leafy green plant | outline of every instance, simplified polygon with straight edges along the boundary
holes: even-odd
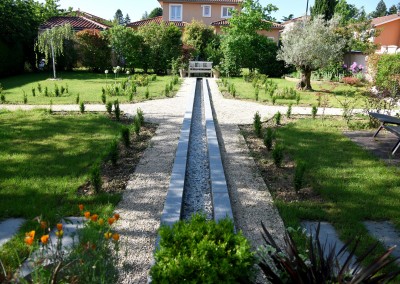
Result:
[[[149,99],[149,94],[150,96],[149,90],[148,86],[147,88],[146,86],[145,97],[147,99]]]
[[[78,104],[80,103],[80,94],[78,93],[75,100],[77,105]]]
[[[253,121],[253,125],[255,133],[257,137],[261,137],[262,127],[261,117],[259,113],[260,112],[256,112],[256,114],[254,116]]]
[[[90,171],[90,181],[96,193],[99,193],[101,190],[102,185],[101,170],[100,165],[97,163],[95,163],[92,167]]]
[[[63,95],[65,93],[66,89],[64,86],[61,86],[60,89],[61,95]]]
[[[65,89],[65,93],[67,93],[68,95],[69,91],[68,84],[66,83]]]
[[[304,176],[306,169],[306,165],[304,162],[300,161],[299,160],[296,164],[295,172],[294,177],[294,187],[296,192],[297,192],[302,188],[304,181]]]
[[[118,99],[114,101],[114,110],[115,116],[118,121],[120,120],[120,116],[121,112],[119,103]]]
[[[275,105],[277,98],[276,96],[272,96],[271,100],[272,98],[272,104]]]
[[[296,99],[296,104],[299,105],[301,99],[301,95],[299,94],[297,94]]]
[[[141,126],[141,122],[139,117],[138,116],[137,114],[134,118],[133,127],[135,134],[138,135],[140,134]]]
[[[54,93],[55,97],[59,97],[60,96],[60,92],[59,88],[57,84],[55,84],[54,91]]]
[[[274,115],[275,123],[276,125],[280,125],[281,123],[281,118],[282,116],[280,112],[279,111]]]
[[[141,125],[145,124],[144,123],[144,114],[142,110],[140,109],[142,108],[138,108],[137,111],[137,116]]]
[[[44,96],[48,97],[49,95],[48,91],[48,87],[46,85],[44,91]]]
[[[107,94],[103,93],[101,95],[101,100],[103,104],[106,104],[106,95]]]
[[[80,102],[80,112],[83,113],[85,112],[85,106],[84,102]]]
[[[37,86],[38,92],[41,93],[42,93],[42,87],[40,83],[38,83]]]
[[[241,232],[235,234],[233,223],[229,218],[218,221],[207,221],[205,217],[201,215],[195,215],[188,221],[180,221],[176,223],[171,227],[163,225],[160,230],[160,245],[155,254],[155,264],[151,269],[150,273],[153,283],[183,283],[189,281],[192,283],[249,283],[254,274],[253,268],[254,258],[253,254],[250,250],[250,246],[248,242]]]
[[[35,97],[36,95],[36,90],[33,86],[32,91],[32,96]],[[0,93],[1,93],[1,92],[0,91]]]
[[[268,127],[266,130],[264,137],[264,144],[266,147],[269,152],[272,148],[273,141],[274,137],[274,134],[272,129]]]
[[[23,102],[25,105],[26,103],[27,105],[28,99],[27,95],[24,90],[23,91]]]
[[[111,161],[113,166],[116,166],[119,158],[119,152],[118,141],[114,139],[110,145],[109,154],[109,158]]]
[[[388,283],[400,274],[400,269],[388,272],[383,272],[383,269],[395,261],[389,259],[390,255],[395,247],[390,248],[383,254],[368,265],[362,264],[365,259],[376,249],[378,242],[374,245],[352,263],[355,251],[360,242],[359,239],[348,241],[336,254],[335,247],[321,244],[319,237],[320,227],[319,223],[313,236],[308,237],[307,248],[308,255],[302,255],[297,245],[288,231],[285,234],[285,247],[282,249],[278,246],[262,222],[263,236],[266,245],[259,248],[257,256],[259,260],[258,264],[269,282],[278,284],[289,283],[308,283],[312,284],[329,283]],[[349,247],[353,247],[342,265],[339,260]]]
[[[3,105],[6,101],[6,98],[4,94],[0,94],[0,100]]]
[[[286,114],[286,117],[289,119],[291,117],[292,111],[292,106],[291,102],[288,106]]]
[[[275,144],[275,146],[272,152],[272,155],[274,163],[277,167],[281,167],[284,156],[284,149],[283,145],[279,144]]]
[[[126,147],[129,147],[131,143],[130,138],[130,129],[127,127],[122,127],[121,130],[121,137],[123,142]]]
[[[113,105],[111,101],[108,101],[106,104],[106,110],[109,115],[111,115],[112,111],[112,109]]]
[[[255,100],[258,101],[259,99],[259,90],[257,86],[255,89]]]
[[[318,110],[317,106],[313,105],[315,106],[312,106],[311,115],[312,113],[312,117],[314,120],[317,114]]]
[[[169,92],[170,92],[169,88],[169,84],[166,84],[164,89],[165,95],[167,98],[169,96]]]

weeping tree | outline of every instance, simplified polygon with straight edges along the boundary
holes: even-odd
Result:
[[[343,60],[343,50],[347,41],[336,32],[339,23],[337,18],[334,18],[329,21],[324,21],[322,14],[311,20],[298,21],[282,34],[282,44],[281,48],[278,52],[277,58],[286,62],[286,64],[295,66],[301,73],[301,79],[297,86],[298,89],[307,90],[312,90],[311,83],[311,72],[327,66],[333,62],[339,62]]]
[[[55,60],[58,55],[63,55],[64,51],[64,40],[71,40],[74,36],[72,28],[70,24],[67,24],[62,26],[56,26],[50,29],[45,30],[44,32],[40,33],[37,40],[35,44],[35,50],[37,53],[41,53],[45,55],[45,60],[47,64],[49,57],[53,58],[52,59],[54,79],[56,79],[56,73]]]

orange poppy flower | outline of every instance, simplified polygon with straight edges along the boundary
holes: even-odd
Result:
[[[64,230],[60,230],[56,232],[55,233],[58,238],[61,238],[62,237],[64,232],[62,231]]]
[[[114,241],[118,241],[120,237],[118,233],[114,233],[112,236],[112,237]]]
[[[25,239],[25,243],[30,246],[33,244],[34,238],[30,237],[31,236],[26,236]]]
[[[40,226],[42,229],[46,229],[47,227],[47,222],[46,221],[42,221],[40,222]]]
[[[89,211],[86,211],[84,214],[85,218],[87,219],[91,218],[89,217],[91,216]]]
[[[98,221],[98,222],[100,226],[104,225],[104,219],[102,218],[101,217]]]
[[[58,223],[57,226],[57,230],[60,231],[63,229],[63,224],[62,223]]]
[[[91,220],[94,222],[97,222],[98,218],[98,216],[99,215],[95,214],[91,216]]]
[[[80,211],[83,211],[84,207],[84,205],[83,204],[79,204],[78,206]]]
[[[33,239],[35,236],[35,231],[33,230],[31,231],[26,233],[26,237],[31,237]]]
[[[104,235],[104,236],[107,240],[112,237],[112,233],[110,232],[106,232]]]
[[[120,214],[116,213],[115,212],[114,217],[116,221],[120,218]]]
[[[43,235],[41,238],[41,242],[45,245],[48,243],[49,239],[49,235]]]
[[[108,222],[110,226],[111,225],[115,222],[115,218],[108,218]]]

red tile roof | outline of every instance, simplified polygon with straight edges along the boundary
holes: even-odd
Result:
[[[397,20],[399,20],[400,19],[400,15],[396,14],[392,14],[392,15],[385,16],[372,19],[372,25],[375,26],[379,26],[383,24]]]
[[[90,19],[83,16],[59,16],[57,17],[53,17],[48,20],[48,21],[41,25],[40,25],[39,29],[42,30],[51,28],[55,26],[65,25],[65,24],[69,23],[75,31],[80,31],[86,29],[93,29],[104,30],[110,27]]]
[[[229,26],[229,21],[226,19],[225,19],[211,23],[212,26]],[[285,27],[282,25],[274,22],[270,22],[272,25],[271,29],[282,29]],[[268,22],[270,21],[265,21]]]
[[[186,22],[178,21],[163,21],[162,19],[163,17],[161,16],[143,20],[130,23],[126,26],[131,27],[138,27],[143,26],[148,24],[153,23],[159,24],[164,23],[168,25],[171,23],[172,23],[178,27],[183,27],[187,24]]]

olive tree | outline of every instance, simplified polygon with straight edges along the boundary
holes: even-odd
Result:
[[[58,55],[62,55],[64,51],[64,40],[71,40],[74,36],[72,28],[70,24],[67,24],[62,26],[56,26],[50,29],[48,29],[41,33],[39,35],[35,45],[35,51],[45,54],[45,61],[47,62],[50,56],[52,58],[54,79],[56,79],[56,74],[55,59]]]
[[[343,60],[343,52],[346,42],[336,31],[338,24],[338,20],[336,17],[326,22],[320,15],[312,20],[299,21],[285,31],[282,36],[282,44],[281,48],[278,52],[277,58],[284,61],[289,65],[294,65],[301,73],[301,80],[297,85],[297,89],[312,90],[310,79],[312,72],[324,67],[333,62],[337,62]]]

